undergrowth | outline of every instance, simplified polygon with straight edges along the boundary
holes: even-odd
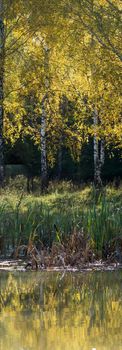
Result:
[[[68,239],[74,231],[80,232],[89,237],[94,253],[102,257],[105,248],[113,239],[122,237],[122,203],[121,199],[122,189],[117,190],[113,187],[104,188],[102,192],[96,193],[95,189],[91,187],[87,187],[74,190],[72,186],[64,184],[56,188],[52,185],[52,192],[50,187],[49,193],[44,196],[27,195],[16,191],[13,192],[9,189],[2,191],[0,197],[0,254],[2,255],[6,252],[12,253],[15,248],[20,244],[27,244],[30,236],[33,237],[33,240],[37,245],[42,244],[47,247],[51,248],[53,242],[57,242],[61,243]]]

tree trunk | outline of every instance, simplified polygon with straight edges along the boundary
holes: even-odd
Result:
[[[102,185],[101,173],[102,167],[104,163],[104,141],[102,140],[98,140],[96,133],[95,131],[94,138],[94,182],[96,187],[100,188]],[[98,113],[96,109],[95,109],[93,114],[93,118],[94,126],[97,127],[98,125]]]
[[[4,177],[4,160],[3,143],[3,111],[4,113],[3,105],[4,93],[3,89],[4,71],[4,30],[3,13],[3,0],[0,0],[0,187],[4,186],[3,185]]]
[[[62,179],[61,178],[62,172],[62,163],[63,149],[63,145],[64,137],[63,130],[60,130],[59,146],[58,155],[58,180]],[[62,120],[65,120],[63,119],[67,116],[68,110],[68,101],[66,96],[64,95],[62,95],[62,97],[60,99],[59,107],[59,111],[62,117]]]
[[[44,52],[44,70],[45,78],[44,76],[45,81],[44,82],[45,94],[42,100],[42,104],[41,125],[41,133],[40,131],[41,137],[41,192],[44,192],[46,189],[48,184],[47,165],[47,161],[46,142],[46,122],[47,118],[46,103],[48,99],[49,85],[49,49],[46,43],[44,38],[40,38],[41,42],[43,46]]]
[[[105,165],[104,164],[105,156],[104,141],[103,138],[102,140],[101,138],[100,149],[100,156],[101,166]]]
[[[41,191],[44,192],[47,186],[47,162],[46,145],[46,113],[45,104],[46,96],[45,96],[42,101],[42,108],[41,125]]]

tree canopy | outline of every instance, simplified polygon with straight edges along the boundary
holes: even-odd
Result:
[[[1,72],[3,87],[0,99],[4,114],[1,128],[5,143],[9,142],[13,146],[20,139],[24,140],[27,136],[41,149],[41,142],[40,135],[42,112],[42,102],[47,92],[48,96],[44,103],[46,114],[45,134],[46,142],[46,157],[49,164],[54,167],[56,156],[64,146],[68,149],[74,159],[78,160],[83,145],[88,143],[90,138],[96,137],[97,141],[104,140],[105,148],[110,148],[111,144],[116,148],[121,148],[121,134],[122,130],[121,117],[121,96],[120,92],[122,55],[121,50],[121,2],[117,0],[87,0],[57,1],[37,1],[32,0],[28,3],[22,0],[16,1],[0,0],[1,21],[4,27],[4,35],[0,35],[3,42],[1,52]],[[93,112],[96,108],[99,120],[94,124]]]

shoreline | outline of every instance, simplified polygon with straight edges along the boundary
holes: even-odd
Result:
[[[89,272],[102,271],[100,272],[109,271],[113,271],[122,270],[122,263],[117,263],[115,262],[109,263],[106,261],[97,261],[93,263],[91,263],[81,264],[79,267],[75,266],[74,267],[67,265],[69,266],[49,266],[45,267],[39,266],[37,270],[30,267],[31,268],[26,268],[26,263],[22,260],[21,259],[17,260],[5,259],[0,259],[0,272],[46,272],[65,272],[63,273],[70,272]]]

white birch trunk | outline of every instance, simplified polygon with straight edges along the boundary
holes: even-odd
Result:
[[[59,143],[58,158],[58,180],[62,179],[61,178],[62,170],[62,160],[63,152],[62,148],[63,144],[63,133],[60,134]],[[59,111],[63,119],[65,118],[67,111],[67,99],[65,95],[63,95],[60,101],[59,107]]]
[[[104,142],[104,140],[101,140],[100,147],[100,156],[101,166],[104,165],[105,155]]]
[[[44,38],[41,38],[41,42],[43,46],[44,52],[44,65],[45,81],[44,86],[45,90],[45,94],[42,100],[42,106],[41,125],[41,132],[40,130],[41,138],[41,191],[43,192],[47,188],[48,182],[47,165],[47,161],[46,142],[46,122],[47,118],[46,103],[48,99],[49,83],[49,49],[46,43],[45,42]]]
[[[42,107],[41,124],[41,128],[40,132],[41,136],[41,188],[42,192],[44,191],[47,185],[47,162],[46,145],[46,117],[45,100],[45,96],[42,101]]]
[[[4,70],[4,30],[3,13],[3,0],[0,0],[0,187],[3,186],[4,174],[4,160],[3,143],[3,107],[3,103],[4,93],[3,88]]]
[[[95,131],[94,138],[94,182],[96,187],[101,187],[102,185],[101,173],[102,167],[104,163],[104,141],[102,140],[99,141],[97,137],[96,133]],[[98,113],[96,109],[94,109],[93,118],[93,122],[95,127],[99,126],[98,125]]]

